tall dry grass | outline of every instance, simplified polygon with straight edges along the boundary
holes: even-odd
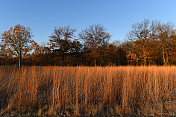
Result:
[[[153,116],[158,115],[160,116],[165,115],[169,115],[173,116],[176,115],[176,67],[158,67],[154,66],[150,67],[81,67],[58,67],[54,66],[40,67],[35,66],[31,67],[22,67],[20,71],[17,67],[8,66],[0,66],[0,103],[1,115],[7,112],[18,111],[32,111],[38,113],[38,115],[65,115],[70,116],[74,115],[79,116],[93,116],[100,115],[98,116],[125,115],[140,115]]]

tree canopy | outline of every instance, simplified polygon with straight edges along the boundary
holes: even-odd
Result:
[[[23,26],[18,24],[19,25],[15,25],[14,28],[12,26],[7,32],[6,30],[3,34],[2,32],[1,40],[2,42],[1,49],[7,58],[8,57],[18,57],[19,62],[19,66],[21,66],[21,61],[22,57],[24,57],[32,50],[34,41],[32,40],[31,39],[32,35],[31,34],[31,29],[28,27]]]

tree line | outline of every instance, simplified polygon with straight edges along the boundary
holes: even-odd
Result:
[[[150,21],[145,19],[144,21],[137,23],[133,25],[131,31],[127,34],[128,40],[122,43],[115,41],[111,43],[110,42],[111,35],[105,30],[104,26],[99,24],[91,25],[85,29],[77,35],[75,35],[76,30],[70,27],[71,26],[56,27],[53,32],[49,37],[48,44],[46,45],[41,45],[32,40],[31,29],[27,27],[20,25],[19,24],[2,33],[1,37],[1,41],[0,62],[1,65],[11,65],[18,64],[19,66],[24,65],[46,65],[69,66],[76,66],[80,65],[85,66],[102,66],[113,65],[115,66],[126,65],[176,65],[176,31],[173,23],[162,23],[158,21]]]

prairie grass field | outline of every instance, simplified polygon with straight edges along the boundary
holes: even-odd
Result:
[[[63,116],[123,116],[127,115],[140,116],[176,116],[176,66],[153,66],[145,67],[141,66],[137,67],[130,66],[122,67],[86,67],[82,66],[78,67],[69,67],[47,66],[30,66],[22,67],[19,71],[18,67],[10,66],[0,66],[0,116],[18,116],[19,113],[35,114],[37,116],[54,116],[58,115]]]

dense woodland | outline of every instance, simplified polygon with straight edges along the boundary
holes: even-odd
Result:
[[[20,25],[19,24],[2,33],[0,39],[1,37],[0,64],[3,65],[46,65],[69,66],[104,66],[111,65],[115,66],[128,65],[142,65],[146,66],[151,65],[176,65],[176,30],[173,23],[162,23],[158,21],[153,21],[145,20],[135,24],[133,24],[131,31],[127,35],[128,41],[124,42],[115,41],[111,43],[110,42],[111,35],[105,30],[104,26],[97,24],[91,25],[83,30],[77,35],[75,35],[76,30],[68,26],[56,27],[53,32],[49,37],[48,43],[44,45],[39,44],[34,41],[36,40],[32,40],[31,28]]]

